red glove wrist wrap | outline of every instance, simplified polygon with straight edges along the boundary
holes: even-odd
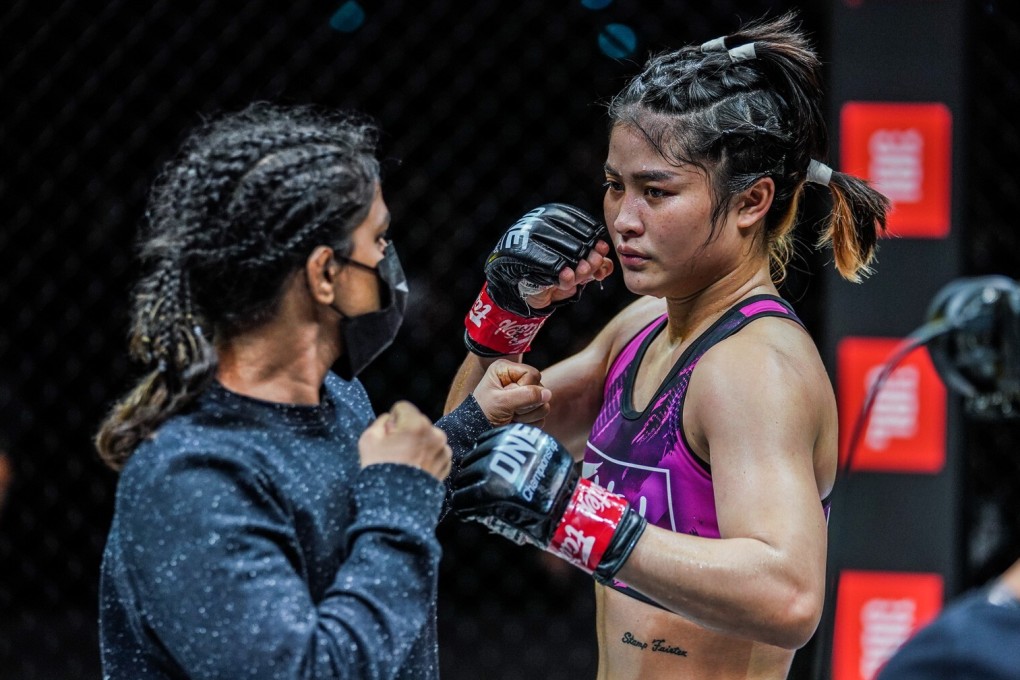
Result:
[[[578,483],[549,545],[548,550],[589,573],[594,572],[608,547],[621,520],[628,507],[628,503],[624,497],[610,492],[586,479],[582,479]]]
[[[503,309],[496,305],[489,296],[486,283],[465,318],[465,326],[468,335],[475,343],[500,354],[510,355],[530,351],[530,344],[548,317],[524,318]]]

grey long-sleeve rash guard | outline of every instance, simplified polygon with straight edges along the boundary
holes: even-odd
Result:
[[[362,385],[328,375],[319,406],[282,405],[243,397],[214,383],[191,409],[168,420],[152,439],[141,444],[120,475],[115,512],[102,563],[100,626],[104,678],[115,680],[246,678],[260,679],[363,678],[431,679],[438,677],[435,611],[440,548],[434,533],[444,499],[444,486],[419,468],[387,464],[360,467],[357,441],[375,415]],[[490,425],[470,397],[458,410],[437,423],[446,430],[457,457]]]

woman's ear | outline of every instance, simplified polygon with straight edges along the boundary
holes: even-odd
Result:
[[[309,291],[316,301],[326,305],[333,304],[335,297],[334,285],[339,268],[334,258],[333,250],[326,246],[317,246],[306,260],[305,273]]]
[[[737,226],[743,228],[751,227],[763,219],[772,205],[775,193],[775,185],[772,177],[763,177],[755,182],[752,186],[742,192],[738,197],[736,206],[737,214]]]

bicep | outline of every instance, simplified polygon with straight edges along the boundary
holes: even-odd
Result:
[[[789,360],[770,351],[747,352],[747,348],[731,347],[727,355],[719,355],[699,366],[692,377],[688,399],[693,429],[705,444],[710,459],[720,532],[723,537],[755,538],[786,555],[810,563],[824,571],[826,527],[815,476],[814,453],[824,416],[810,375],[790,369]]]

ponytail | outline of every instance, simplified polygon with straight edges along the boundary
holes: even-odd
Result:
[[[102,460],[114,470],[121,470],[137,445],[150,436],[168,418],[182,410],[198,396],[213,379],[218,363],[214,348],[206,337],[194,313],[188,276],[180,271],[179,263],[168,261],[162,263],[154,274],[142,281],[136,300],[135,324],[130,341],[131,356],[145,365],[148,371],[135,387],[114,406],[103,422],[95,438],[95,444]]]
[[[836,269],[844,279],[856,283],[872,273],[879,233],[885,231],[888,212],[891,206],[890,200],[872,187],[863,179],[845,173],[837,172],[816,161],[812,160],[806,175],[809,182],[828,187],[832,197],[832,206],[817,242],[819,248],[832,247]]]

